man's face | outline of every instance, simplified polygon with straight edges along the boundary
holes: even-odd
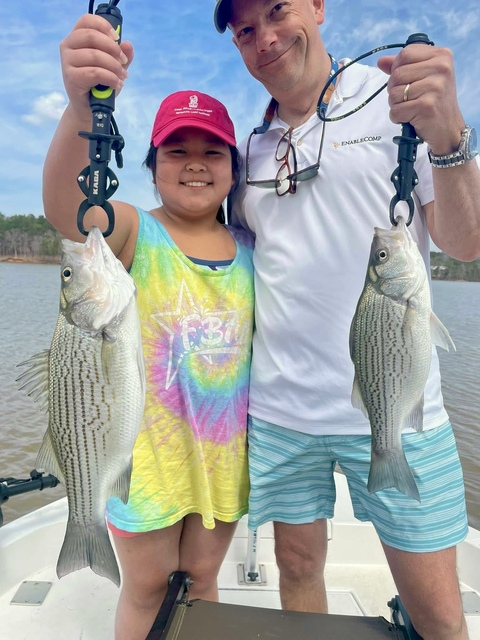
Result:
[[[315,47],[319,41],[318,25],[323,22],[324,12],[324,0],[287,0],[280,2],[273,0],[232,0],[232,7],[229,25],[233,34],[233,41],[239,50],[250,73],[270,91],[290,89],[303,78],[313,51],[317,55]]]

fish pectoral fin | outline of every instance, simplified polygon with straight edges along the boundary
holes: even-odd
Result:
[[[36,469],[39,471],[44,471],[55,476],[61,483],[65,485],[64,477],[54,450],[50,428],[47,428],[36,461]]]
[[[355,376],[352,389],[351,400],[352,406],[362,411],[366,418],[369,418],[367,410],[365,404],[361,395],[360,388],[358,382],[356,374]]]
[[[430,320],[431,340],[433,344],[442,348],[449,351],[451,346],[455,352],[456,350],[455,345],[447,329],[435,314],[432,310]]]
[[[107,340],[103,339],[101,349],[101,360],[102,372],[105,383],[112,386],[112,380],[115,381],[115,376],[111,375],[111,371],[115,373],[114,354],[114,348],[112,348],[112,343]]]
[[[355,360],[355,328],[357,315],[357,311],[354,316],[350,325],[349,338],[349,346],[350,356],[353,363]],[[357,305],[358,310],[358,306],[359,302]]]
[[[28,396],[32,397],[36,403],[37,401],[43,410],[48,411],[48,371],[50,351],[46,350],[33,356],[28,360],[18,364],[18,367],[26,366],[29,368],[19,376],[15,381],[21,383],[20,390],[25,390]]]
[[[410,414],[405,421],[403,425],[404,428],[411,428],[420,433],[423,431],[423,425],[424,403],[424,397],[423,393],[421,398]]]
[[[121,499],[124,504],[127,504],[129,496],[130,484],[131,480],[132,468],[132,458],[130,458],[129,463],[127,467],[122,473],[117,480],[112,488],[112,496],[115,496]]]

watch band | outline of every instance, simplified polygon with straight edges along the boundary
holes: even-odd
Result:
[[[437,156],[428,151],[429,158],[433,168],[448,168],[465,164],[474,158],[477,154],[477,141],[475,129],[466,124],[461,135],[461,139],[457,150],[447,155]]]
[[[432,154],[429,149],[428,153],[430,161],[433,167],[438,168],[448,168],[465,164],[465,156],[462,151],[458,151],[442,156],[436,156]]]

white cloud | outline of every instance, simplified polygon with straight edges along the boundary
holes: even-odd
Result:
[[[473,9],[470,11],[460,11],[453,9],[443,14],[443,18],[449,35],[453,38],[463,39],[468,37],[473,32],[479,28],[480,20],[477,9]]]
[[[59,92],[53,92],[43,96],[41,96],[34,101],[31,112],[32,113],[22,116],[22,119],[36,126],[42,125],[46,122],[52,120],[59,121],[66,107],[66,100],[65,95]]]
[[[406,23],[396,18],[382,20],[369,18],[362,19],[356,28],[351,32],[351,38],[355,41],[364,42],[376,46],[385,44],[387,42],[403,42],[405,38],[398,39],[398,34],[408,34],[418,31],[418,26],[413,20]]]

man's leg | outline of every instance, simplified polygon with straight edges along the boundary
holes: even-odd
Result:
[[[251,417],[248,434],[249,448],[249,465],[251,489],[249,500],[249,528],[254,529],[271,520],[274,524],[276,560],[280,571],[280,593],[282,605],[287,610],[315,612],[327,612],[327,602],[323,573],[326,561],[327,545],[327,519],[333,516],[335,497],[335,485],[333,477],[334,462],[324,437],[306,434],[288,429]]]
[[[282,607],[287,610],[310,612],[327,613],[328,607],[323,573],[325,566],[327,550],[327,522],[324,518],[308,524],[289,524],[274,522],[276,560],[280,571],[280,594]]]
[[[456,569],[456,545],[467,536],[468,528],[462,471],[451,425],[445,425],[419,433],[406,433],[402,435],[403,448],[413,472],[420,492],[421,503],[391,488],[370,494],[367,489],[370,460],[370,438],[362,436],[351,437],[348,449],[342,443],[334,450],[348,480],[355,515],[360,521],[372,521],[382,542],[401,599],[419,634],[426,640],[466,640],[468,636],[463,614]]]
[[[460,591],[456,569],[456,547],[429,553],[416,553],[401,551],[383,544],[384,550],[401,599],[418,634],[425,640],[468,640],[468,634],[463,611]]]

